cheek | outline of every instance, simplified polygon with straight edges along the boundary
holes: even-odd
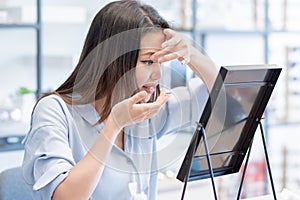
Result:
[[[136,77],[137,85],[140,86],[141,86],[147,82],[150,78],[151,73],[150,70],[146,70],[142,68],[144,67],[137,67],[136,70]]]

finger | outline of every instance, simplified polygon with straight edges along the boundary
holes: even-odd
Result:
[[[145,99],[147,95],[146,91],[141,91],[139,92],[133,96],[129,98],[129,104],[132,105],[137,103]]]
[[[155,60],[165,54],[169,52],[172,52],[172,49],[174,49],[174,47],[178,45],[182,40],[182,38],[180,37],[173,37],[163,43],[161,44],[163,45],[161,45],[163,49],[153,54],[150,58],[151,59]]]
[[[154,106],[146,113],[144,113],[144,118],[148,118],[146,119],[150,118],[156,114],[157,114],[161,107],[162,106],[159,106],[158,104]]]
[[[143,121],[149,119],[153,117],[157,112],[153,113],[150,113],[144,116]]]
[[[166,103],[170,96],[169,92],[167,95],[160,95],[160,97],[156,102],[144,104],[137,104],[133,106],[139,106],[143,107],[143,112],[136,117],[136,120],[141,121],[143,121],[150,118],[159,112],[160,108]]]
[[[138,110],[139,108],[139,112],[140,114],[138,116],[139,119],[146,117],[144,116],[152,115],[156,114],[160,109],[165,101],[161,100],[158,103],[156,102],[144,104],[138,104],[134,105],[136,109],[138,107],[139,107]]]
[[[156,109],[158,109],[156,108],[160,106],[157,103],[153,102],[151,103],[135,104],[134,107],[134,109],[140,113],[142,114],[140,115],[144,115],[150,112],[151,110]]]
[[[175,47],[176,46],[168,46],[161,50],[153,54],[150,58],[158,62],[164,62],[168,61],[185,56],[184,60],[185,59],[189,60],[188,57],[190,57],[186,54],[188,54],[188,46],[185,44],[181,45],[176,52]],[[179,44],[175,44],[178,46],[179,46]],[[181,41],[180,39],[179,43]]]
[[[151,55],[150,59],[153,60],[158,61],[159,58],[167,54],[172,53],[172,49],[171,51],[172,48],[167,47],[163,49],[159,51],[158,51],[152,55]]]
[[[170,92],[164,89],[162,89],[160,94],[155,102],[155,103],[159,105],[159,107],[160,107],[165,104],[168,100],[170,98],[171,94]]]
[[[168,29],[164,29],[163,32],[166,36],[167,38],[167,39],[172,37],[176,35],[176,31],[175,31],[171,29],[167,28]]]
[[[162,43],[161,47],[164,48],[171,46],[175,46],[181,42],[182,38],[178,37],[174,37],[172,38],[171,38],[163,43]]]
[[[142,111],[140,110],[138,115],[136,115],[133,119],[132,117],[132,121],[138,122],[143,121],[149,118],[157,113],[159,109],[159,106],[157,105],[153,106],[152,104],[152,106],[142,104],[140,105],[141,104],[137,104],[133,106],[139,106],[140,108],[140,106],[144,107],[139,109],[142,109]],[[145,105],[143,106],[141,105]]]
[[[189,64],[190,60],[190,57],[188,56],[184,56],[180,58],[177,59],[184,65],[185,65]]]
[[[185,57],[189,57],[185,55],[186,53],[187,55],[186,50],[180,50],[176,52],[174,52],[167,54],[164,55],[159,58],[158,57],[158,62],[165,62],[176,59],[182,58],[185,59]]]
[[[159,58],[158,57],[158,62],[161,62],[159,63],[170,61],[178,58],[179,57],[181,56],[176,52],[172,53],[170,53],[166,55],[162,56]]]
[[[149,113],[145,113],[148,118],[150,118],[159,112],[159,111],[163,105],[167,102],[170,97],[170,92],[162,92],[158,99],[157,99],[155,103],[154,101],[154,106],[147,112]]]
[[[170,95],[171,94],[170,90],[168,90],[164,88],[163,87],[160,91],[160,94],[158,98],[163,97],[167,95]]]
[[[181,54],[185,51],[181,50],[177,52],[176,52],[173,50],[174,48],[170,46],[167,47],[153,54],[150,58],[150,59],[157,60],[159,62],[165,62],[170,60],[175,59],[181,56]],[[171,58],[165,57],[165,56],[169,54],[172,54]],[[177,54],[178,56],[176,57],[175,55]],[[174,58],[172,57],[175,56]]]

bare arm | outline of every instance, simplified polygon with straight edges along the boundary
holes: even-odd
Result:
[[[188,64],[188,65],[198,77],[202,79],[210,91],[212,89],[214,82],[217,76],[218,71],[216,66],[213,62],[209,57],[205,56],[196,49],[197,48],[191,47],[191,56],[190,61]]]
[[[137,104],[146,97],[146,92],[144,91],[138,93],[132,97],[121,102],[114,106],[111,113],[105,123],[104,127],[91,148],[81,161],[76,164],[69,173],[67,177],[58,185],[54,192],[52,199],[87,199],[91,196],[101,177],[104,168],[104,164],[120,131],[126,126],[142,121],[151,117],[157,113],[162,105],[167,101],[170,95],[164,95],[164,92],[159,96],[156,102],[144,104]]]
[[[109,154],[113,144],[116,136],[118,133],[117,128],[112,124],[106,124],[97,138],[94,144],[89,151],[83,158],[82,160],[75,165],[69,173],[69,174],[63,182],[62,181],[55,190],[53,195],[53,199],[88,199],[93,192],[102,174],[104,167],[104,163],[106,159]]]

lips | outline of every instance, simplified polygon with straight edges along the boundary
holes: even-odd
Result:
[[[142,89],[144,90],[149,94],[153,94],[155,91],[157,84],[147,84],[143,86]]]

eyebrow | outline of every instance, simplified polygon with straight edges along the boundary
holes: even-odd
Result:
[[[145,50],[146,52],[139,54],[142,56],[146,56],[151,55],[155,53],[155,51],[147,50]]]

